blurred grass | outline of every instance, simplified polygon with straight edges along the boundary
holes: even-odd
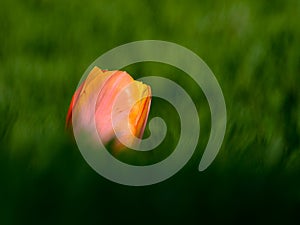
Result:
[[[5,0],[0,3],[0,166],[0,224],[57,224],[74,223],[109,224],[117,221],[125,223],[189,222],[236,223],[245,218],[252,222],[287,224],[297,218],[297,210],[300,206],[300,119],[299,108],[300,94],[298,86],[300,82],[300,2],[295,0],[281,1],[187,1],[95,1]],[[169,180],[153,186],[137,188],[118,185],[104,179],[91,169],[81,156],[76,146],[64,130],[64,121],[70,99],[82,74],[92,61],[106,51],[121,44],[141,39],[160,39],[177,43],[195,51],[213,70],[223,90],[228,112],[227,132],[220,153],[206,172],[198,173],[196,169],[209,135],[210,119],[207,103],[201,90],[179,70],[156,63],[142,63],[125,68],[136,78],[145,74],[161,75],[174,80],[182,85],[195,101],[201,119],[201,134],[197,152],[185,168]],[[171,124],[176,115],[170,116],[157,102],[152,111],[165,117],[167,123]],[[178,133],[175,128],[168,139],[170,146],[175,144]]]

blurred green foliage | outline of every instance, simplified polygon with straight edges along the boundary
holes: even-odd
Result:
[[[210,223],[237,223],[241,221],[287,224],[297,219],[300,202],[300,88],[300,1],[295,0],[279,1],[236,1],[149,1],[112,1],[2,0],[0,6],[0,220],[0,224],[63,224],[158,223],[189,222],[197,224],[206,221]],[[145,74],[153,74],[167,77],[182,85],[195,101],[201,121],[201,134],[197,152],[184,169],[168,180],[153,186],[136,188],[119,185],[104,179],[91,169],[83,159],[76,145],[64,129],[65,117],[71,97],[83,73],[93,60],[108,50],[121,44],[142,39],[157,39],[175,42],[190,49],[199,55],[213,70],[222,88],[227,105],[228,119],[226,135],[220,152],[213,164],[205,172],[197,173],[197,167],[207,141],[210,129],[210,116],[206,99],[197,85],[182,72],[169,66],[156,63],[141,63],[124,68],[136,78]],[[151,110],[151,116],[162,116],[171,127],[167,141],[155,154],[162,158],[167,156],[166,152],[158,151],[175,145],[179,135],[176,112],[170,113],[164,103],[157,100]],[[144,156],[140,159],[144,164],[150,161]]]

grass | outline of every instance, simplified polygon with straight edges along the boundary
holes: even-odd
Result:
[[[299,1],[238,1],[234,0],[217,2],[209,1],[93,1],[5,0],[0,3],[0,180],[0,224],[64,224],[68,223],[107,224],[115,222],[131,223],[186,222],[237,223],[245,218],[251,222],[287,224],[296,220],[300,204],[299,180],[300,168],[300,122],[299,118],[300,48],[300,6]],[[210,125],[210,115],[206,100],[200,89],[182,72],[169,66],[156,63],[141,63],[124,68],[136,78],[148,73],[157,74],[172,79],[183,86],[193,99],[198,109],[201,123],[201,135],[196,153],[183,170],[168,180],[153,186],[136,188],[119,185],[106,180],[93,171],[84,160],[73,141],[64,130],[65,117],[71,97],[85,69],[100,55],[110,49],[124,43],[145,39],[158,39],[175,42],[192,50],[202,58],[214,72],[222,88],[226,102],[228,118],[226,135],[220,152],[213,164],[204,172],[198,173],[196,169],[209,135]],[[173,124],[177,114],[164,109],[165,102],[157,101],[151,110],[152,115],[161,115],[168,124],[175,126],[175,130],[170,130],[168,138],[149,160],[166,157],[165,147],[174,145],[178,139],[178,126]],[[145,163],[150,158],[144,157],[141,162]]]

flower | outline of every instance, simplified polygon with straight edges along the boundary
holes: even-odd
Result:
[[[136,140],[142,138],[150,109],[151,99],[151,88],[147,85],[135,80],[127,73],[123,71],[110,71],[102,70],[98,67],[94,67],[85,80],[79,87],[73,95],[66,119],[66,126],[69,127],[73,126],[74,132],[79,130],[93,135],[92,139],[96,144],[99,140],[99,136],[104,145],[112,141],[114,149],[119,150],[124,148],[124,142],[132,146],[136,144]],[[96,126],[96,131],[92,128]]]

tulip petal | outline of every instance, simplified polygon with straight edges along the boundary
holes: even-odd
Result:
[[[97,130],[99,135],[104,143],[109,142],[115,135],[113,130],[111,117],[112,113],[112,108],[117,95],[119,94],[122,89],[133,81],[133,80],[128,73],[120,71],[109,71],[104,74],[109,76],[99,94],[96,105],[95,118]],[[119,121],[122,118],[114,118]]]
[[[137,131],[136,130],[136,135],[138,138],[142,138],[145,129],[146,123],[147,122],[150,109],[151,101],[151,90],[149,86],[147,88],[147,96],[149,97],[143,97],[145,98],[141,100],[141,104],[140,102],[141,108],[140,106],[141,112],[137,115],[141,115],[138,118],[138,119],[135,126]]]
[[[114,120],[115,130],[117,136],[123,144],[124,143],[130,146],[134,146],[136,144],[136,138],[140,138],[142,137],[147,119],[151,101],[151,94],[150,87],[142,83],[143,82],[133,81],[122,90],[119,94],[115,102],[115,105],[112,112],[112,116]]]
[[[72,124],[72,119],[73,109],[76,104],[77,101],[80,93],[84,85],[84,81],[75,92],[72,98],[68,111],[66,119],[66,128],[71,128]]]
[[[79,96],[81,99],[83,94],[84,95],[85,95],[84,90],[85,90],[87,86],[89,86],[92,82],[98,75],[102,77],[103,79],[103,73],[98,67],[94,67],[89,74],[87,78],[86,78],[75,92],[72,98],[69,109],[67,114],[66,123],[66,127],[69,128],[71,127],[72,123],[72,116],[74,108],[77,104]]]
[[[96,143],[101,138],[104,145],[113,140],[115,150],[119,150],[125,147],[122,143],[126,143],[130,145],[138,138],[142,138],[148,116],[151,102],[151,88],[141,82],[136,81],[127,73],[123,71],[104,71],[97,67],[94,67],[89,74],[86,79],[79,87],[73,96],[67,116],[66,123],[67,127],[71,126],[73,117],[74,127],[75,131],[86,131],[89,133],[96,124],[97,134],[93,131],[92,138]],[[116,139],[117,136],[120,140]]]
[[[89,127],[93,122],[94,124],[94,111],[95,103],[97,99],[97,95],[102,88],[109,76],[108,74],[104,74],[98,67],[94,67],[93,69],[88,76],[81,91],[79,96],[75,108],[74,106],[74,110],[78,112],[78,116],[74,119],[76,119],[76,123],[81,125],[84,127]]]

